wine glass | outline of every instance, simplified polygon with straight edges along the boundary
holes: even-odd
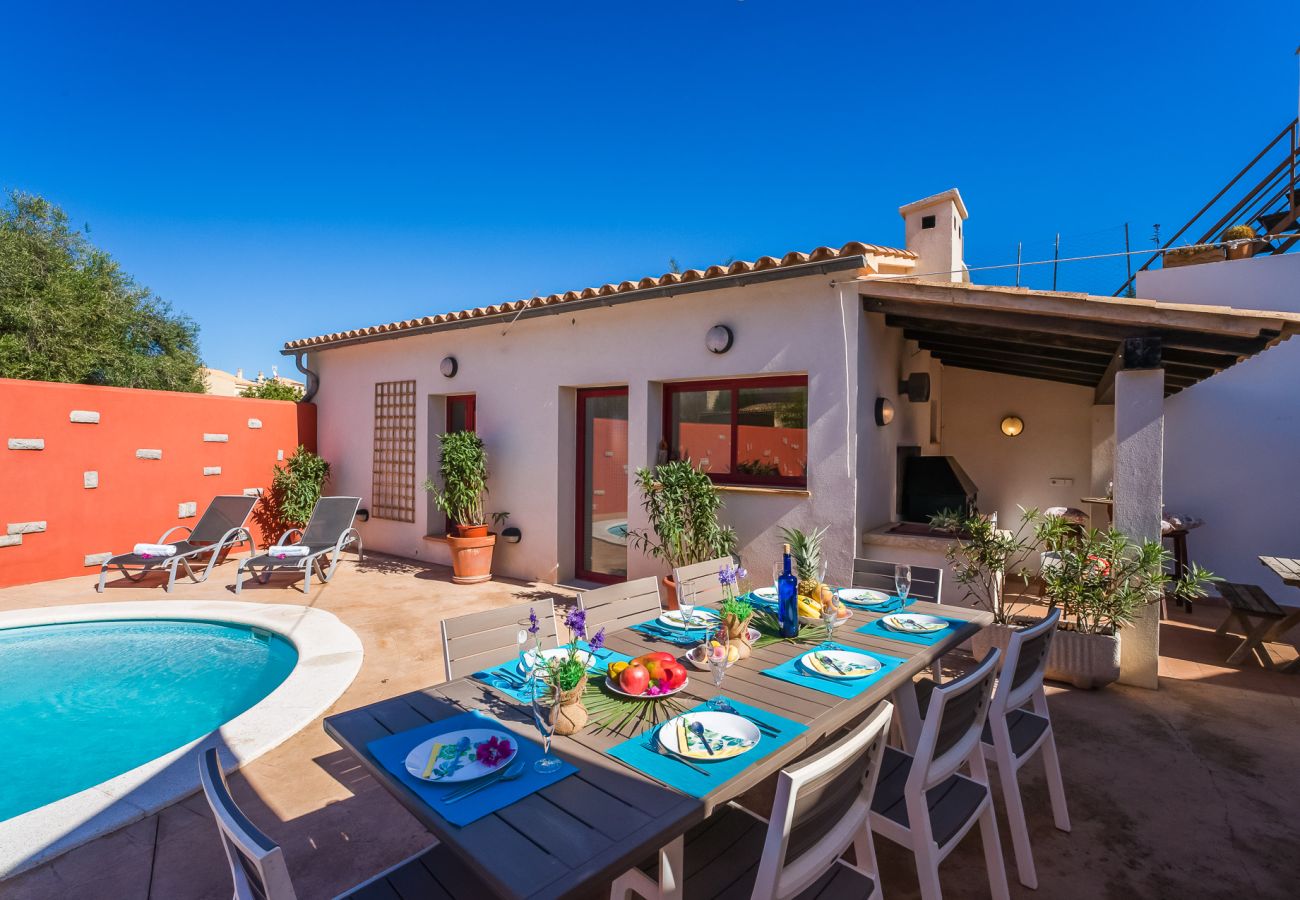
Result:
[[[895,566],[895,580],[896,596],[906,604],[910,590],[912,579],[910,565],[900,565]]]
[[[694,612],[696,605],[696,589],[693,583],[682,584],[682,589],[679,593],[678,603],[684,629],[689,630],[692,624]]]
[[[531,708],[534,721],[544,741],[544,755],[534,763],[534,771],[544,774],[551,772],[563,764],[559,758],[550,755],[551,742],[554,731],[554,723],[552,717],[553,708],[543,702],[543,696],[539,696],[539,690],[551,691],[550,684],[530,672],[531,690]]]
[[[821,617],[826,629],[828,642],[832,639],[834,629],[839,623],[839,616],[838,607],[833,603],[822,607],[821,613]]]
[[[713,678],[714,687],[720,688],[725,677],[725,673],[729,663],[729,636],[725,627],[719,627],[713,637],[717,647],[710,643],[706,645],[706,660]],[[709,701],[707,705],[716,711],[721,710],[724,705],[729,705],[715,697]]]

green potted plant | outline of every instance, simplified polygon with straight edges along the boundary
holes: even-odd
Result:
[[[1205,585],[1217,577],[1193,562],[1180,579],[1174,579],[1165,571],[1172,557],[1159,540],[1134,541],[1118,530],[1069,530],[1059,522],[1041,520],[1038,535],[1053,555],[1053,562],[1040,572],[1049,608],[1062,608],[1061,627],[1049,651],[1045,677],[1095,689],[1119,678],[1121,629],[1133,623],[1146,606],[1160,601],[1167,592],[1177,599],[1197,599],[1205,596]]]
[[[1040,515],[1033,509],[1022,509],[1021,521],[1016,530],[1000,529],[993,517],[976,513],[965,515],[947,510],[931,517],[930,524],[937,530],[951,533],[956,538],[945,554],[955,580],[964,592],[963,598],[976,608],[985,609],[994,615],[995,625],[1006,627],[1016,617],[1017,609],[1007,602],[1005,589],[1007,576],[1019,579],[1023,585],[1028,585],[1027,563],[1038,547],[1035,525]]]
[[[1230,260],[1247,259],[1253,257],[1258,243],[1254,240],[1258,235],[1251,225],[1239,224],[1228,227],[1221,236],[1221,241],[1239,241],[1243,243],[1231,244],[1226,247],[1226,257]]]
[[[451,551],[453,582],[462,584],[484,582],[491,579],[491,564],[496,535],[490,534],[484,509],[484,499],[488,491],[487,455],[481,438],[475,432],[459,431],[440,435],[440,469],[441,487],[431,479],[426,480],[424,488],[431,493],[434,503],[451,521],[455,534],[448,534],[446,539]],[[506,513],[494,513],[491,518],[495,521],[504,520]]]
[[[647,531],[630,530],[628,534],[629,543],[674,569],[727,555],[735,551],[736,537],[734,530],[718,521],[718,514],[724,504],[707,474],[697,470],[688,459],[659,464],[653,469],[641,468],[636,471],[636,478],[642,497],[642,505],[650,525]],[[677,609],[675,586],[671,576],[664,577],[667,609]]]
[[[1224,248],[1213,244],[1199,244],[1167,249],[1162,255],[1162,267],[1170,268],[1221,261],[1225,258]]]

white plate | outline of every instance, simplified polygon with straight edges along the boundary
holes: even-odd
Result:
[[[935,616],[913,613],[896,613],[880,619],[885,628],[901,633],[926,634],[935,633],[949,627],[950,623],[946,620]]]
[[[605,678],[606,686],[612,691],[620,695],[634,699],[649,700],[656,700],[671,696],[680,692],[686,688],[690,683],[688,677],[678,688],[657,694],[631,694],[621,689],[618,685],[616,680],[607,675]]]
[[[774,587],[761,587],[753,590],[753,594],[764,600],[774,602],[778,600],[778,590]]]
[[[753,741],[750,747],[735,756],[742,755],[757,746],[761,738],[761,733],[756,724],[739,715],[712,711],[699,711],[685,714],[665,722],[658,730],[658,740],[664,748],[675,755],[682,756],[678,742],[677,723],[679,719],[685,719],[688,723],[698,721],[707,729],[718,734],[732,736]],[[707,755],[698,757],[692,755],[683,757],[696,763],[711,761]]]
[[[520,673],[525,674],[532,670],[536,676],[542,678],[548,677],[548,671],[543,667],[538,669],[535,651],[526,652],[520,667]],[[541,657],[543,661],[566,658],[569,652],[568,648],[554,648],[541,651]],[[589,668],[594,658],[592,653],[580,649],[575,656],[584,666]]]
[[[711,609],[703,608],[696,608],[692,613],[690,628],[700,628],[716,626],[720,620],[719,614]],[[684,618],[681,610],[673,610],[662,613],[657,620],[668,627],[680,629],[684,628]]]
[[[823,677],[839,679],[853,679],[862,678],[874,674],[882,668],[881,662],[869,655],[849,651],[837,650],[825,650],[823,651],[813,651],[799,658],[799,665],[810,672]],[[870,671],[849,675],[836,674],[834,667],[829,661],[838,662],[845,666],[850,665],[866,667]],[[814,667],[808,660],[816,652],[822,660],[828,660],[824,665],[826,672]]]
[[[492,729],[476,728],[459,730],[439,735],[422,742],[410,751],[405,761],[406,770],[415,778],[437,784],[448,784],[474,780],[503,770],[518,753],[518,739],[508,732]],[[463,765],[445,777],[431,777],[426,779],[423,774],[434,743],[446,745],[456,743],[463,738],[469,738],[469,751],[463,756]],[[508,740],[512,750],[497,766],[487,766],[475,757],[475,747],[495,736]]]
[[[841,601],[863,604],[882,604],[890,601],[890,596],[884,592],[870,589],[852,588],[841,588],[834,591]]]

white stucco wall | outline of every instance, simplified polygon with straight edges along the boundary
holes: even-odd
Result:
[[[1092,464],[1092,388],[958,368],[943,369],[942,454],[954,457],[978,487],[980,510],[985,513],[997,512],[1002,525],[1013,528],[1020,522],[1020,507],[1082,506],[1081,498],[1089,493]],[[1016,437],[1006,437],[1000,430],[1000,421],[1007,415],[1018,415],[1024,422],[1024,431]],[[1073,484],[1057,486],[1050,485],[1051,478],[1072,478]]]
[[[1300,379],[1300,344],[1292,339],[1166,400],[1164,502],[1169,511],[1203,517],[1207,524],[1188,535],[1190,557],[1230,580],[1261,584],[1277,598],[1300,599],[1258,563],[1258,554],[1300,558],[1300,479],[1300,403],[1296,402]],[[1300,253],[1141,272],[1137,284],[1138,297],[1160,300],[1294,312],[1300,312]]]
[[[488,447],[491,472],[489,510],[507,510],[524,537],[518,545],[497,544],[495,571],[513,577],[555,580],[572,576],[575,448],[574,387],[629,385],[629,468],[650,464],[661,433],[660,398],[663,381],[806,372],[809,378],[809,497],[727,492],[725,518],[738,529],[742,557],[761,579],[779,549],[778,526],[831,525],[827,550],[833,570],[848,571],[860,526],[857,507],[859,472],[870,472],[873,486],[893,478],[893,449],[885,439],[859,449],[856,373],[869,366],[864,335],[871,331],[854,290],[837,291],[823,275],[520,320],[506,331],[501,323],[333,349],[311,355],[308,365],[319,372],[319,449],[333,467],[332,492],[370,497],[374,383],[414,378],[417,395],[417,482],[432,466],[429,437],[441,431],[441,421],[429,421],[429,395],[472,393],[477,396],[477,429]],[[417,498],[417,521],[411,525],[373,518],[362,526],[367,548],[415,558],[445,560],[445,548],[424,540],[429,530],[427,504]],[[717,322],[729,325],[735,333],[734,348],[722,356],[707,352],[704,332]],[[629,577],[663,573],[661,564],[629,552]],[[635,486],[629,482],[630,528],[645,527]],[[448,354],[459,360],[459,373],[451,380],[439,375],[438,364]],[[897,381],[896,359],[890,374]]]

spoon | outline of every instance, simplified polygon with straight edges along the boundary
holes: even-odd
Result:
[[[709,755],[714,757],[715,753],[705,735],[703,724],[697,721],[691,721],[688,726],[689,730],[699,738],[704,745]]]
[[[472,787],[450,795],[443,800],[447,803],[456,802],[494,784],[515,780],[522,775],[525,767],[523,761],[516,761],[506,770],[497,776]]]

